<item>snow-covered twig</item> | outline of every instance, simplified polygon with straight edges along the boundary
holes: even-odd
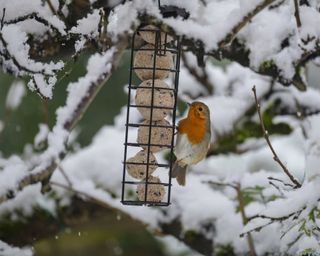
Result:
[[[205,67],[202,67],[201,72],[203,74],[199,74],[195,68],[188,62],[187,57],[185,53],[182,53],[181,56],[184,65],[188,71],[199,83],[201,85],[205,88],[210,95],[212,95],[214,92],[214,87],[211,81],[209,80],[208,75],[205,69]]]
[[[67,99],[67,105],[58,112],[58,122],[51,133],[53,146],[57,143],[54,137],[56,132],[62,133],[67,134],[71,131],[81,118],[88,107],[100,89],[110,77],[122,54],[124,49],[126,48],[127,42],[126,38],[122,39],[116,46],[110,50],[113,51],[112,58],[108,62],[111,66],[110,68],[98,75],[95,81],[89,81],[93,78],[84,78],[85,82],[89,82],[85,93],[83,93],[82,97],[78,99],[74,102],[74,99]],[[42,162],[47,161],[47,165],[42,163],[37,167],[29,174],[20,180],[15,188],[10,189],[4,194],[0,196],[0,204],[15,197],[16,193],[22,190],[29,185],[41,182],[44,188],[46,188],[50,178],[57,166],[57,158],[63,158],[65,155],[65,148],[60,145],[57,149],[53,149],[49,147],[42,155]],[[67,136],[64,136],[62,143],[66,143]]]
[[[256,88],[254,85],[252,89],[254,95],[256,106],[257,111],[258,113],[261,126],[264,137],[273,155],[273,159],[277,162],[285,173],[295,185],[295,188],[297,188],[301,187],[301,185],[291,173],[288,169],[282,162],[275,151],[271,143],[268,132],[265,127],[260,109],[260,105],[258,101],[256,92]]]
[[[260,4],[258,5],[241,20],[237,25],[232,28],[231,32],[227,34],[227,35],[223,40],[219,42],[219,47],[222,48],[226,47],[227,46],[232,43],[233,40],[241,29],[247,25],[252,19],[255,16],[265,8],[272,3],[276,1],[277,0],[265,0]]]

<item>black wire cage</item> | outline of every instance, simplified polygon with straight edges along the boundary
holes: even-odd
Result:
[[[176,120],[176,110],[179,78],[180,56],[181,51],[180,38],[172,36],[154,26],[149,25],[141,26],[134,34],[132,39],[130,73],[129,78],[127,111],[125,135],[122,189],[122,196],[121,200],[122,204],[129,205],[168,206],[170,202],[172,181],[171,183],[171,174],[173,162],[173,154]],[[163,158],[162,155],[157,156],[158,152],[166,149],[167,160],[162,159],[158,163],[157,158]],[[135,76],[138,76],[142,81],[140,85],[134,85]],[[137,140],[133,139],[137,134]]]

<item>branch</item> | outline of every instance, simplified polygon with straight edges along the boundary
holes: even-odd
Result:
[[[4,21],[4,24],[7,25],[14,24],[27,20],[33,19],[47,27],[48,27],[52,30],[58,34],[61,34],[59,30],[54,26],[47,21],[47,20],[40,16],[39,15],[39,14],[34,12],[23,16],[21,16],[16,18],[8,21]]]
[[[245,212],[245,204],[240,184],[238,183],[236,187],[237,197],[237,199],[239,204],[239,208],[242,219],[243,225],[245,225],[248,223],[248,219]],[[257,255],[255,249],[254,244],[251,233],[248,233],[247,238],[247,240],[249,248],[249,255],[251,256],[255,256]]]
[[[255,16],[265,8],[272,3],[276,1],[277,0],[265,0],[265,1],[255,7],[255,9],[250,12],[236,25],[232,28],[232,29],[223,40],[219,42],[219,47],[222,48],[226,47],[227,46],[232,43],[237,34],[243,27],[249,23],[254,16]]]
[[[300,15],[299,10],[299,5],[298,0],[294,0],[295,12],[294,14],[295,16],[297,27],[300,28],[302,24],[301,23]]]
[[[199,74],[196,69],[189,63],[186,57],[186,54],[183,52],[181,55],[182,60],[184,65],[190,74],[206,89],[210,96],[211,95],[212,95],[214,91],[214,87],[212,83],[209,81],[207,71],[206,73],[205,67],[202,67],[202,74]]]
[[[264,137],[273,155],[273,159],[277,162],[285,173],[295,185],[295,188],[300,188],[301,186],[301,185],[294,177],[287,168],[282,162],[279,158],[274,149],[270,141],[268,132],[265,128],[262,116],[260,109],[260,105],[257,98],[256,92],[256,88],[254,85],[252,89],[254,95],[256,106],[257,111],[258,113],[261,126]]]
[[[80,99],[78,104],[75,109],[73,114],[63,125],[64,129],[69,132],[72,130],[79,121],[94,98],[102,87],[110,77],[117,65],[127,44],[126,37],[117,43],[117,49],[113,57],[112,67],[110,71],[102,73],[95,82],[92,83],[84,97]],[[19,181],[17,187],[0,196],[0,204],[15,197],[15,194],[31,184],[35,184],[41,182],[45,191],[49,180],[54,171],[57,167],[57,159],[51,159],[48,165],[41,169],[29,174]],[[60,153],[58,158],[63,159],[65,155],[64,151]]]
[[[209,180],[211,181],[204,181],[201,183],[211,184],[209,185],[223,186],[227,187],[227,186],[232,188],[236,190],[237,189],[237,185],[236,184],[228,183],[221,182],[215,181]]]
[[[130,222],[134,222],[137,226],[146,228],[148,225],[141,220],[132,218],[128,213],[113,207],[107,203],[99,199],[94,197],[87,193],[57,182],[51,182],[51,186],[59,187],[74,194],[71,198],[70,205],[58,208],[54,217],[45,213],[42,213],[36,210],[27,220],[22,223],[13,221],[7,222],[0,220],[0,239],[14,245],[21,246],[29,245],[40,239],[51,237],[60,232],[61,227],[75,227],[85,222],[89,222],[96,218],[108,215],[114,215],[114,220],[120,212],[123,221]],[[155,235],[170,235],[181,241],[193,249],[204,255],[213,255],[213,245],[212,240],[205,237],[205,235],[196,231],[187,231],[183,230],[183,226],[179,218],[167,223],[158,223],[159,229],[155,230],[147,229]],[[17,235],[23,232],[24,236]]]

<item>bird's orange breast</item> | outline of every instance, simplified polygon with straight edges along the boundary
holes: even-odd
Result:
[[[206,121],[205,119],[201,119],[194,116],[188,116],[188,117],[180,121],[178,125],[178,132],[182,134],[186,134],[189,140],[192,144],[197,144],[201,142],[204,139],[206,131]]]

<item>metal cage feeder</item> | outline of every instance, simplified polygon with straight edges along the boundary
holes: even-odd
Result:
[[[122,190],[122,196],[121,200],[122,204],[129,205],[168,206],[170,202],[172,181],[171,183],[171,174],[173,162],[173,154],[176,120],[176,112],[178,88],[181,46],[179,37],[173,37],[165,32],[154,26],[150,26],[141,27],[135,32],[132,38],[130,72],[129,76],[128,97],[124,150]],[[157,162],[157,152],[165,149],[169,152],[169,158],[168,162]],[[133,84],[134,75],[138,76],[142,81],[139,87]],[[140,113],[140,117],[143,121],[132,120],[132,116],[136,117],[134,111]],[[133,142],[132,135],[138,134],[137,140]],[[135,102],[130,101],[135,94]],[[138,43],[145,42],[142,46]],[[160,178],[156,176],[160,174]]]

